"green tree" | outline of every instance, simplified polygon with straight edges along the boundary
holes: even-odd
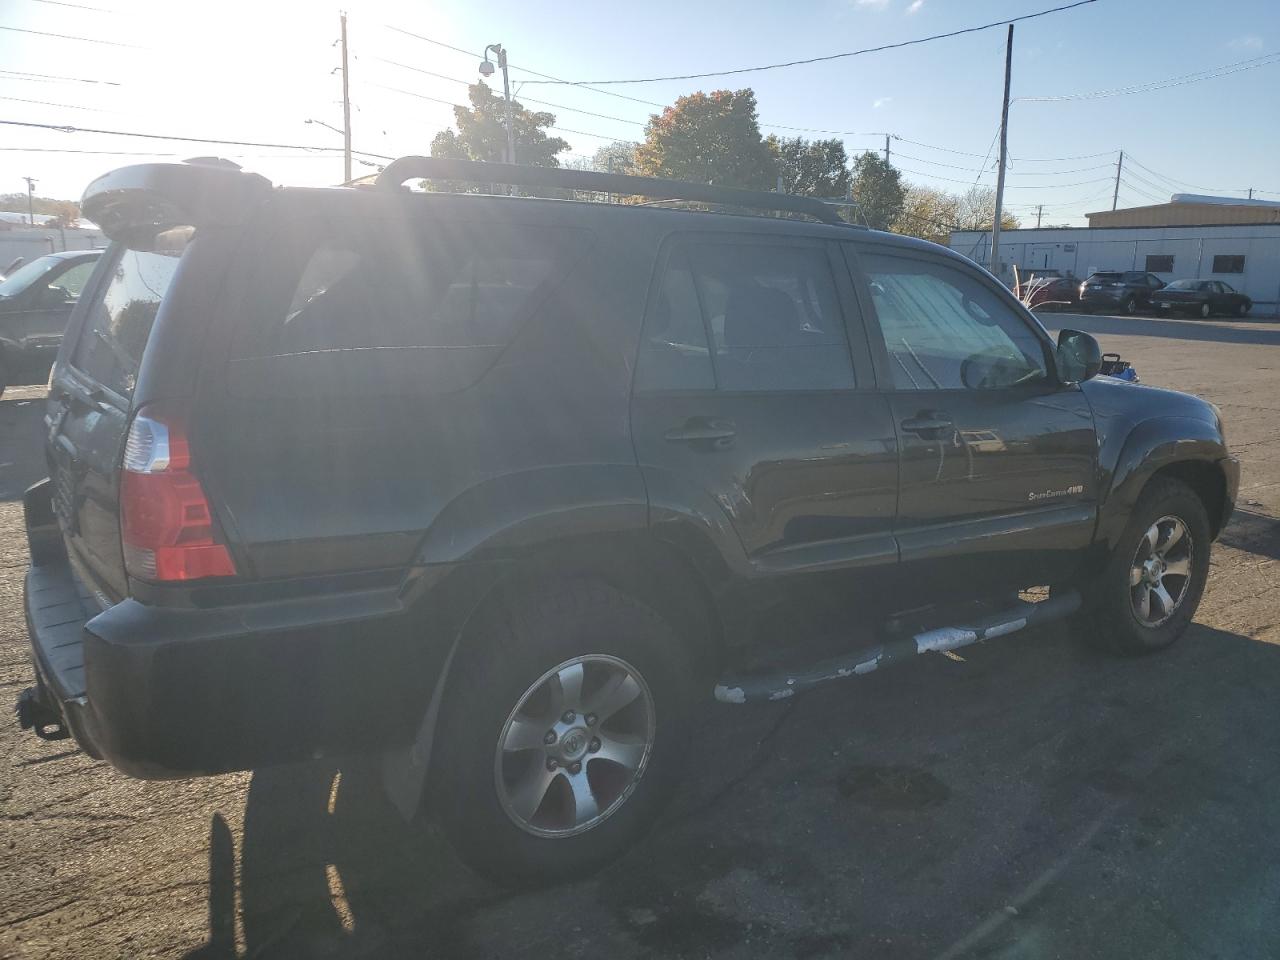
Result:
[[[700,92],[679,98],[674,105],[651,117],[646,127],[646,139],[635,151],[637,174],[752,189],[773,188],[777,167],[775,155],[760,133],[754,92],[750,88],[737,91],[720,90],[708,94]]]
[[[781,177],[784,193],[829,198],[843,198],[852,183],[847,166],[848,159],[843,142],[839,139],[817,140],[809,141],[799,137],[792,139],[770,136],[767,142],[777,158],[777,173]]]
[[[874,229],[887,230],[898,220],[903,208],[905,192],[900,173],[875,152],[865,152],[855,159],[852,166],[852,196],[859,208],[849,214],[850,219],[861,222]]]
[[[431,156],[502,163],[506,153],[505,101],[482,82],[468,87],[470,107],[454,106],[456,131],[448,128],[434,136],[431,147]],[[557,154],[568,149],[569,144],[561,138],[547,135],[544,129],[556,123],[552,113],[527,111],[517,100],[512,102],[512,112],[516,159],[520,165],[558,167]]]
[[[617,174],[636,174],[636,151],[639,145],[635,142],[617,141],[600,147],[593,154],[591,169],[601,172],[611,172]]]

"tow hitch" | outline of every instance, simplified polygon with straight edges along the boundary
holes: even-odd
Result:
[[[724,677],[715,685],[714,698],[723,703],[741,703],[783,700],[826,682],[859,676],[913,658],[921,653],[950,651],[982,641],[1010,634],[1067,616],[1080,607],[1081,595],[1072,590],[1036,603],[1019,600],[1009,608],[955,625],[928,630],[904,637],[899,637],[838,657],[794,668],[762,674],[733,675]]]
[[[15,705],[14,710],[22,729],[33,729],[37,736],[48,741],[67,739],[70,735],[63,723],[59,712],[47,704],[40,694],[38,687],[28,687],[21,692]]]

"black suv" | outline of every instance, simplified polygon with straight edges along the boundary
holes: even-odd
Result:
[[[1080,286],[1080,306],[1087,310],[1112,310],[1132,315],[1143,309],[1152,309],[1152,294],[1165,286],[1164,282],[1153,274],[1140,271],[1100,271],[1090,274]]]
[[[501,880],[571,876],[615,856],[651,822],[697,730],[688,713],[698,698],[765,703],[931,651],[944,651],[1062,616],[1089,617],[1088,632],[1129,653],[1166,647],[1186,629],[1205,586],[1210,546],[1232,510],[1239,476],[1214,407],[1196,398],[1098,377],[1098,343],[1069,330],[1055,343],[1004,286],[968,260],[932,243],[848,226],[820,201],[631,177],[405,157],[364,188],[275,189],[258,176],[209,165],[147,165],[116,170],[89,186],[83,208],[114,241],[87,288],[56,363],[47,411],[49,477],[24,496],[31,557],[25,599],[38,683],[19,700],[20,720],[48,739],[73,735],[86,751],[139,778],[184,778],[319,756],[380,755],[391,800],[408,817],[427,801],[464,858]],[[762,607],[795,596],[843,606],[843,644],[818,656],[759,626]],[[553,199],[407,191],[403,181],[425,179],[638,196],[770,211],[768,216]]]

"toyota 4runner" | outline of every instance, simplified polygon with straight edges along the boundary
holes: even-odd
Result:
[[[389,797],[407,818],[427,806],[466,860],[500,880],[569,877],[614,857],[650,824],[689,744],[688,712],[698,695],[731,704],[785,699],[819,684],[1069,616],[1122,653],[1162,649],[1183,634],[1205,588],[1210,546],[1232,511],[1239,477],[1215,407],[1194,397],[1098,377],[1099,345],[1087,334],[1065,330],[1056,342],[1002,285],[967,259],[931,243],[850,226],[817,200],[631,177],[405,157],[361,187],[283,190],[230,166],[201,163],[124,167],[90,184],[82,206],[112,240],[77,306],[52,374],[46,417],[48,476],[24,495],[30,554],[26,606],[36,680],[17,705],[20,721],[48,739],[72,735],[85,751],[136,777],[187,778],[320,756],[380,756]],[[761,605],[798,593],[847,605],[843,646],[818,655],[756,630]],[[408,179],[516,185],[528,192],[642,196],[718,210],[406,190]]]

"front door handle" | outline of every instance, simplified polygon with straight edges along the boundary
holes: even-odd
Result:
[[[687,420],[680,426],[669,429],[664,435],[664,439],[669,442],[683,442],[688,443],[705,442],[717,445],[727,445],[736,435],[735,425],[729,420],[700,417],[694,417]]]
[[[927,411],[919,414],[915,417],[907,419],[901,422],[901,426],[904,431],[921,435],[951,429],[955,426],[950,419],[940,413]]]

